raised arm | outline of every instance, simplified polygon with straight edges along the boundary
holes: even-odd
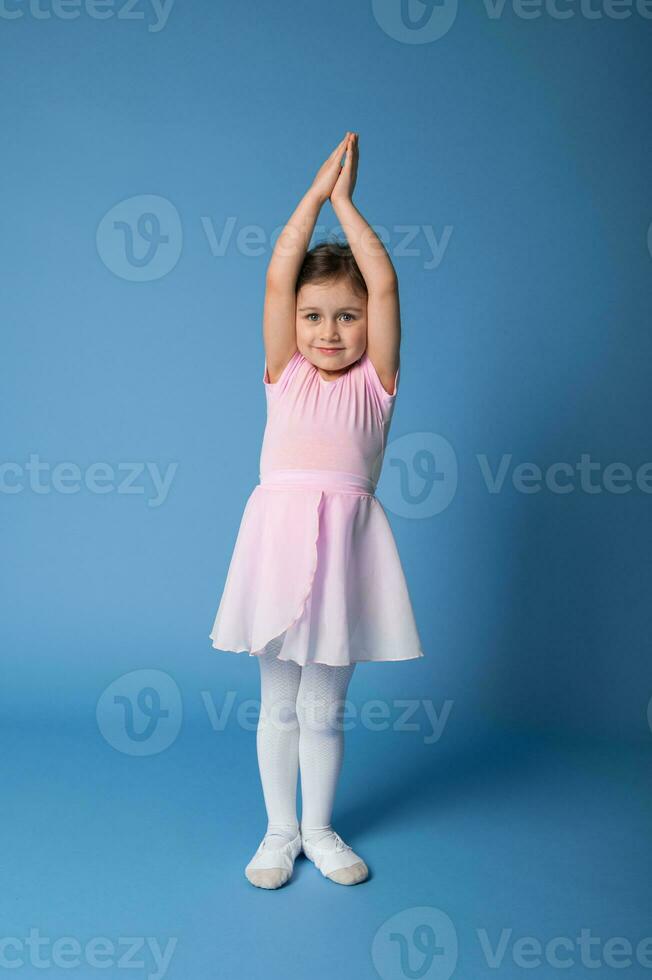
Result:
[[[291,216],[278,238],[267,270],[263,322],[263,336],[269,379],[274,383],[296,350],[296,282],[321,208],[330,195],[342,169],[341,162],[349,136],[348,132],[323,164],[310,187]]]
[[[367,312],[367,353],[385,389],[392,395],[396,375],[399,365],[400,342],[401,336],[398,279],[392,263],[382,242],[352,202],[352,195],[357,175],[358,157],[358,134],[351,133],[347,145],[346,161],[330,197],[331,203],[365,281],[368,293]]]

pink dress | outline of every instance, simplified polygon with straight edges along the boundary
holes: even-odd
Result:
[[[383,506],[374,493],[380,472],[399,381],[397,371],[393,395],[386,392],[366,352],[334,381],[324,381],[316,367],[297,350],[275,383],[270,383],[266,362],[263,377],[267,401],[267,420],[260,457],[259,480],[246,503],[220,603],[210,636],[214,649],[262,654],[270,642],[284,636],[277,657],[304,665],[313,662],[341,666],[360,661],[397,661],[424,657],[396,543]]]

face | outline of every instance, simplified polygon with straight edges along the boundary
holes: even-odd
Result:
[[[357,292],[347,277],[319,284],[313,283],[304,284],[297,294],[296,311],[297,348],[313,364],[324,371],[339,372],[354,363],[365,352],[367,336],[367,297]]]

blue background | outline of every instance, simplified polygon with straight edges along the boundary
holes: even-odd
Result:
[[[428,43],[406,43],[392,34],[398,2],[234,4],[176,0],[160,30],[151,4],[100,21],[82,7],[72,19],[15,1],[0,18],[4,163],[2,426],[3,493],[2,644],[6,669],[0,694],[7,804],[3,935],[25,937],[31,927],[55,937],[176,936],[168,977],[329,976],[337,969],[394,979],[406,976],[391,941],[374,964],[372,938],[390,917],[407,909],[406,942],[423,905],[446,912],[458,933],[457,977],[523,976],[511,953],[493,970],[481,953],[477,929],[547,940],[580,931],[637,942],[650,933],[649,841],[651,497],[633,482],[628,493],[605,490],[604,468],[619,461],[635,472],[649,462],[652,261],[649,116],[652,21],[633,9],[629,18],[573,16],[524,19],[509,4],[494,18],[480,2],[460,7],[445,35]],[[401,384],[391,432],[410,484],[406,497],[388,447],[383,493],[406,572],[426,656],[418,662],[357,667],[348,695],[356,705],[381,698],[398,718],[397,698],[453,703],[441,738],[429,744],[422,711],[412,731],[352,729],[333,822],[373,869],[368,883],[338,889],[302,860],[290,885],[275,894],[251,888],[242,873],[265,828],[252,726],[212,727],[206,703],[258,698],[258,666],[247,656],[214,651],[208,640],[244,503],[256,482],[265,411],[261,322],[265,270],[275,236],[323,160],[347,129],[359,130],[361,159],[355,203],[372,225],[384,227],[402,290]],[[171,742],[164,748],[103,733],[97,704],[116,680],[137,707],[139,686],[123,676],[140,669],[160,671],[162,705],[173,691]],[[108,463],[119,476],[106,493],[32,488],[24,468],[32,454],[51,466]],[[599,464],[591,494],[574,482],[570,493],[522,492],[510,481],[514,466],[580,462],[583,453]],[[432,437],[447,441],[453,461],[432,490],[449,501],[437,514],[410,513],[410,496],[422,486],[412,462]],[[138,493],[119,491],[123,465],[148,463],[174,475],[161,505],[146,471],[136,479]],[[151,195],[163,200],[157,257],[148,263],[148,225],[137,226]],[[509,455],[507,480],[498,494],[488,491],[479,458],[495,469]],[[434,269],[424,228],[447,246]],[[77,976],[124,976],[118,965],[102,971],[80,966]],[[442,980],[450,955],[418,975]],[[246,226],[258,228],[259,246],[237,244]],[[319,219],[327,234],[338,226],[328,204]],[[448,0],[431,17],[456,13]],[[44,975],[28,962],[17,975]],[[572,976],[592,973],[578,958]],[[650,975],[639,963],[627,975]],[[548,963],[536,975],[558,975]]]

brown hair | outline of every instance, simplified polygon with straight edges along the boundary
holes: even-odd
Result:
[[[354,289],[363,295],[367,295],[367,289],[365,281],[356,262],[349,244],[335,239],[322,242],[307,251],[297,277],[295,293],[299,292],[300,288],[307,283],[323,283],[345,277],[349,279]]]

